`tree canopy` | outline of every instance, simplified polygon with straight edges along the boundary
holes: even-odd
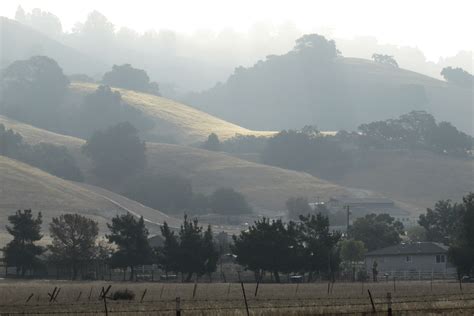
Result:
[[[461,68],[446,67],[442,69],[441,74],[444,78],[447,81],[461,87],[472,88],[473,82],[473,75]]]
[[[53,218],[50,224],[50,235],[52,239],[52,243],[49,247],[51,253],[51,260],[57,263],[71,266],[72,270],[72,280],[77,278],[79,267],[90,262],[96,255],[96,241],[98,234],[98,223],[90,219],[78,214],[63,214],[58,217]]]
[[[158,84],[154,82],[150,82],[150,79],[148,75],[145,70],[139,69],[133,67],[129,64],[124,64],[122,65],[114,65],[111,71],[104,74],[102,81],[103,83],[108,85],[132,90],[141,91],[157,95],[159,95],[159,91]]]
[[[394,68],[398,68],[399,66],[394,57],[389,55],[381,54],[374,53],[372,56],[372,59],[377,63],[389,66]]]
[[[111,260],[111,265],[117,267],[125,268],[130,267],[131,271],[130,280],[133,280],[135,276],[135,266],[152,262],[152,251],[148,242],[148,237],[149,233],[145,225],[143,217],[137,218],[128,212],[127,214],[114,217],[111,224],[107,224],[111,234],[105,235],[110,242],[116,244],[118,249],[113,254]]]
[[[388,214],[369,214],[363,217],[357,218],[349,228],[349,236],[354,239],[362,241],[369,251],[390,246],[399,244],[401,241],[401,236],[404,232],[404,228],[402,223],[396,220]]]
[[[64,75],[62,70],[54,60],[45,56],[34,56],[27,60],[19,60],[14,62],[2,71],[0,84],[2,91],[2,97],[0,101],[0,113],[12,118],[35,125],[46,128],[53,128],[58,126],[58,113],[57,109],[61,103],[69,85],[69,79]]]
[[[93,161],[94,165],[93,172],[104,181],[115,181],[134,174],[139,171],[143,170],[146,164],[145,149],[145,143],[140,140],[137,129],[127,122],[119,123],[104,130],[96,131],[92,135],[82,147],[82,151]]]
[[[240,193],[231,188],[220,188],[213,192],[209,199],[210,199],[210,207],[212,211],[218,214],[235,215],[251,213],[252,209],[246,200],[244,196]]]
[[[30,208],[26,210],[18,210],[15,214],[8,217],[10,225],[6,226],[7,231],[14,238],[6,246],[4,252],[7,266],[13,266],[17,268],[17,274],[25,275],[27,271],[37,268],[42,264],[38,257],[44,252],[44,248],[34,243],[42,239],[41,229],[42,219],[41,211],[35,218]]]

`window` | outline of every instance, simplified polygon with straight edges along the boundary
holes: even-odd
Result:
[[[445,255],[443,254],[438,254],[440,255],[436,255],[436,263],[445,263]]]
[[[412,262],[412,257],[410,256],[406,256],[405,261],[408,262]]]

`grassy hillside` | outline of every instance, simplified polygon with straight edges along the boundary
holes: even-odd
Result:
[[[72,48],[66,46],[51,38],[16,21],[0,16],[0,68],[18,59],[26,59],[35,55],[45,55],[54,59],[59,63],[66,73],[99,73],[104,71],[108,68],[107,64],[85,55]]]
[[[190,178],[196,191],[208,193],[219,187],[232,187],[244,193],[248,198],[251,204],[264,213],[267,209],[273,214],[284,209],[286,199],[291,196],[304,195],[312,199],[318,196],[323,199],[336,195],[347,194],[370,194],[370,193],[354,190],[349,190],[342,187],[317,178],[305,173],[291,171],[259,164],[239,159],[224,153],[219,153],[183,146],[154,143],[147,143],[147,158],[150,169],[160,173],[179,173]],[[53,133],[24,124],[19,123],[0,116],[0,122],[22,134],[26,142],[50,141],[67,146],[73,153],[83,169],[89,167],[89,162],[80,152],[79,148],[84,141],[80,139]],[[94,183],[94,178],[86,174],[86,181]]]
[[[369,190],[375,190],[379,193],[404,201],[418,207],[418,211],[425,211],[427,207],[433,207],[436,201],[443,199],[451,199],[455,201],[461,201],[462,196],[474,190],[474,160],[443,156],[427,152],[404,153],[371,151],[361,158],[365,166],[355,168],[336,181],[339,185],[353,186]]]
[[[155,122],[155,126],[149,133],[152,135],[162,135],[170,136],[180,143],[191,143],[204,140],[210,133],[216,133],[220,139],[226,139],[235,136],[236,134],[249,135],[270,135],[274,132],[256,131],[246,129],[183,104],[172,100],[157,96],[140,92],[115,88],[121,93],[123,100],[132,106],[140,110]],[[79,96],[88,94],[93,92],[97,89],[98,85],[89,83],[83,83],[75,82],[70,85],[72,93],[71,98],[77,102]]]
[[[300,128],[306,125],[315,125],[324,130],[355,130],[360,124],[397,116],[415,110],[425,110],[434,115],[439,121],[447,120],[466,133],[474,134],[472,123],[473,111],[473,90],[456,86],[412,71],[385,66],[366,59],[338,57],[331,61],[321,63],[292,52],[279,56],[272,56],[265,61],[256,63],[253,67],[245,68],[240,67],[223,83],[203,92],[189,94],[183,101],[202,110],[248,128],[281,129]]]
[[[178,221],[162,213],[103,189],[92,186],[75,183],[58,178],[33,167],[5,157],[0,155],[0,246],[6,237],[4,228],[7,223],[8,216],[19,209],[30,208],[37,212],[41,211],[43,215],[43,225],[46,230],[51,218],[66,212],[75,212],[86,215],[99,222],[101,228],[105,233],[106,227],[105,223],[118,214],[122,214],[129,211],[137,215],[143,215],[151,225],[153,230],[157,231],[156,223],[161,223],[166,220],[173,226],[179,226]]]

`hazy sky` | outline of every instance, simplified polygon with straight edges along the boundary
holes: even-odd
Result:
[[[21,5],[27,11],[37,7],[57,15],[62,21],[64,29],[70,30],[76,22],[85,20],[88,13],[95,9],[107,16],[117,26],[126,26],[141,32],[151,29],[169,29],[181,32],[192,33],[197,30],[209,29],[217,32],[225,28],[230,28],[244,32],[257,22],[263,22],[276,25],[291,21],[300,29],[305,32],[317,31],[322,29],[331,30],[334,37],[347,38],[358,36],[376,36],[381,43],[412,46],[420,48],[429,60],[437,61],[440,56],[450,56],[461,50],[474,50],[473,36],[474,24],[474,0],[347,0],[315,1],[289,0],[285,1],[273,0],[240,0],[236,1],[214,0],[168,0],[164,1],[158,0],[149,1],[141,0],[126,1],[122,0],[82,0],[78,1],[60,0],[0,0],[0,15],[13,18],[17,7]]]

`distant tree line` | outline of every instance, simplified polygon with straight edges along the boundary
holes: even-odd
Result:
[[[457,85],[464,88],[470,88],[472,89],[474,81],[474,76],[468,72],[461,68],[446,67],[442,69],[441,74],[444,78],[444,79],[450,83]]]
[[[41,169],[56,176],[69,180],[78,181],[83,181],[83,175],[74,158],[65,146],[59,146],[48,143],[40,143],[31,145],[23,141],[22,136],[10,129],[6,129],[4,125],[0,123],[0,155],[21,161]]]
[[[48,246],[40,246],[36,243],[44,237],[41,232],[42,218],[41,212],[35,217],[31,210],[18,211],[7,218],[11,224],[6,227],[13,238],[4,248],[5,262],[8,267],[16,267],[18,276],[25,276],[29,273],[44,270],[47,263],[60,268],[68,267],[71,279],[86,278],[88,269],[95,264],[107,265],[113,268],[130,269],[130,281],[136,278],[135,268],[142,265],[157,264],[167,271],[180,272],[186,275],[185,281],[190,281],[193,275],[200,276],[211,273],[215,271],[219,254],[210,225],[205,231],[196,220],[189,220],[185,215],[183,225],[179,228],[177,236],[166,223],[161,227],[162,235],[165,241],[162,247],[152,248],[149,243],[149,233],[143,218],[138,218],[130,214],[118,215],[107,225],[110,232],[103,240],[98,239],[98,223],[86,217],[76,214],[63,214],[52,219],[49,228],[49,234],[52,240]]]
[[[378,121],[360,125],[357,132],[340,131],[334,135],[323,134],[315,126],[306,126],[299,130],[284,130],[269,138],[239,135],[219,143],[217,136],[209,136],[203,147],[207,149],[213,148],[239,155],[263,163],[289,169],[308,172],[324,178],[335,178],[356,167],[358,159],[361,155],[371,151],[391,150],[400,151],[427,151],[439,154],[461,157],[472,157],[472,151],[474,147],[474,138],[457,129],[449,122],[437,122],[432,115],[424,111],[413,111],[397,118]],[[210,138],[218,140],[212,142],[217,145],[210,146]]]
[[[154,248],[150,246],[149,235],[144,219],[129,214],[117,215],[108,226],[110,233],[106,235],[106,240],[98,240],[98,223],[78,214],[64,214],[52,220],[49,231],[52,241],[46,248],[37,244],[42,238],[41,228],[42,220],[41,212],[35,217],[30,209],[17,212],[9,217],[8,231],[13,238],[4,249],[7,266],[16,267],[18,276],[24,276],[30,271],[41,269],[45,263],[70,267],[71,278],[85,277],[84,273],[91,264],[100,264],[131,271],[130,278],[134,278],[136,266],[156,264],[166,272],[181,272],[184,281],[190,281],[195,276],[211,275],[215,270],[220,257],[224,254],[223,248],[219,247],[210,227],[201,227],[196,219],[191,220],[186,215],[180,229],[172,228],[165,222],[161,227],[162,245]],[[361,261],[365,252],[398,244],[405,233],[403,225],[387,214],[370,214],[354,220],[346,236],[330,229],[328,217],[321,213],[300,215],[297,221],[271,220],[267,218],[260,219],[239,234],[234,236],[230,249],[237,263],[246,269],[254,272],[256,281],[261,280],[268,272],[276,282],[281,282],[281,274],[307,274],[310,281],[321,277],[332,280],[344,272],[353,279],[365,280],[367,273],[361,270],[356,274],[356,263]],[[449,247],[449,259],[458,268],[459,276],[472,273],[474,266],[474,246],[472,228],[474,224],[474,192],[464,196],[461,204],[439,201],[434,208],[421,215],[419,223],[427,231],[426,240],[447,243]]]

